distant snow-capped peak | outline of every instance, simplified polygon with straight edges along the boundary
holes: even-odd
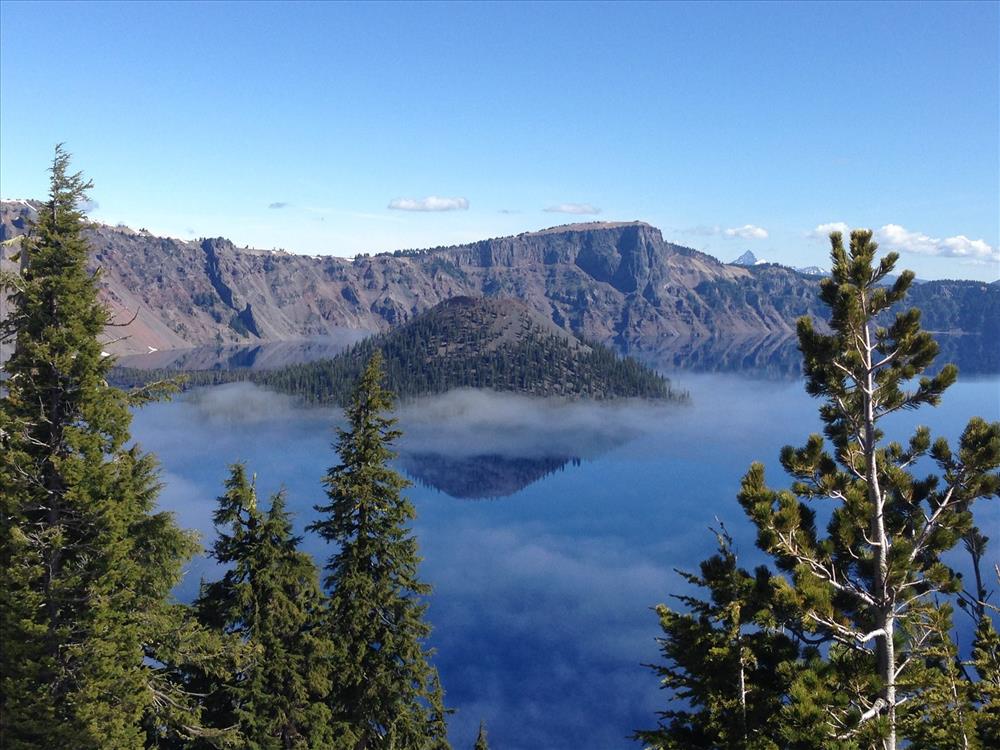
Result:
[[[748,267],[771,263],[765,259],[759,259],[752,251],[748,250],[734,260],[729,263],[729,265]],[[817,266],[798,267],[796,266],[784,266],[805,275],[824,275],[828,272]]]
[[[758,259],[752,251],[748,250],[731,262],[730,265],[747,266],[761,265],[767,263],[768,261],[762,259]]]

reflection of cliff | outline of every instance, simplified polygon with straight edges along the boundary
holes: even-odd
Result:
[[[802,376],[802,359],[796,336],[718,336],[714,337],[682,337],[662,339],[640,351],[630,352],[637,358],[663,372],[688,371],[706,373],[741,373],[769,379],[793,379]],[[991,336],[973,334],[934,333],[940,348],[935,370],[946,363],[955,363],[965,375],[985,375],[1000,373],[1000,352]]]
[[[497,454],[462,456],[450,456],[434,453],[406,453],[401,456],[400,463],[405,472],[419,484],[437,489],[453,497],[467,499],[499,498],[511,495],[571,463],[576,467],[581,463],[579,458],[562,456],[520,457],[508,457]]]
[[[662,371],[721,372],[740,372],[768,378],[797,378],[801,372],[801,355],[798,350],[796,336],[734,336],[730,337],[679,337],[660,340],[635,356]]]
[[[940,348],[940,353],[936,361],[938,365],[949,362],[957,364],[962,375],[992,375],[1000,373],[1000,348],[996,344],[996,339],[989,336],[966,334],[935,335]]]
[[[366,336],[367,332],[356,329],[342,329],[333,335],[306,340],[242,345],[222,345],[160,351],[123,357],[118,360],[118,366],[148,370],[166,369],[179,371],[244,369],[261,370],[275,369],[289,365],[331,358],[348,348]]]

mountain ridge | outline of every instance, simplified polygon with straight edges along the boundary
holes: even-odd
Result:
[[[664,240],[661,231],[645,222],[576,223],[453,246],[343,258],[241,248],[220,237],[189,241],[158,237],[143,231],[97,224],[88,230],[94,269],[101,268],[101,293],[120,323],[135,319],[125,332],[129,338],[108,346],[118,354],[214,345],[283,341],[325,336],[344,329],[383,332],[454,296],[512,297],[524,301],[533,311],[576,335],[630,352],[657,349],[657,343],[681,337],[793,334],[795,319],[804,314],[821,315],[815,280],[774,264],[744,268],[726,264],[704,253]],[[999,287],[969,282],[948,282],[946,314],[939,316],[937,330],[971,331],[959,325],[962,302],[987,303],[992,315]],[[9,260],[30,220],[31,202],[0,203],[0,252]]]

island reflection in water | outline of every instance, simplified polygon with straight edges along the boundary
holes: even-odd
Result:
[[[636,400],[619,400],[607,403],[527,396],[459,388],[442,395],[415,400],[399,407],[399,420],[404,433],[399,446],[399,466],[418,484],[434,488],[454,498],[471,499],[499,498],[509,496],[569,465],[578,466],[625,445],[662,423],[672,411],[686,407],[675,404],[658,404]]]
[[[498,454],[483,454],[461,457],[430,453],[407,453],[400,456],[400,466],[409,477],[422,486],[436,489],[454,498],[475,500],[482,499],[497,499],[512,495],[537,481],[563,469],[568,463],[578,467],[583,462],[577,457],[546,456],[536,457],[511,457]]]
[[[582,408],[580,402],[549,400],[459,389],[443,396],[416,400],[399,408],[405,435],[400,445],[398,467],[417,484],[463,500],[506,498],[555,473],[579,465],[631,442],[661,422],[665,408],[617,402],[613,418],[583,419],[581,415],[602,414],[600,403]],[[801,376],[801,359],[795,336],[737,336],[729,337],[679,337],[656,342],[631,354],[673,377],[677,387],[684,388],[685,373],[736,373],[758,380],[793,381]],[[229,369],[269,369],[332,357],[366,335],[366,331],[344,329],[336,337],[241,346],[204,347],[123,358],[119,363],[129,367],[186,370]],[[940,362],[956,362],[964,376],[1000,373],[1000,350],[980,336],[939,334]],[[329,418],[335,422],[337,412],[333,409]]]
[[[686,586],[674,570],[691,570],[714,549],[709,527],[722,520],[733,534],[746,568],[766,562],[755,546],[755,531],[734,497],[750,462],[763,460],[771,483],[788,486],[778,458],[782,444],[797,444],[821,428],[816,405],[799,382],[689,373],[677,375],[678,384],[691,392],[691,405],[650,408],[646,405],[546,402],[509,395],[458,393],[401,406],[400,467],[407,453],[445,455],[457,460],[491,454],[507,458],[579,455],[582,463],[548,475],[498,502],[464,502],[418,484],[405,492],[418,511],[412,528],[420,543],[421,578],[434,586],[428,617],[435,627],[431,637],[449,706],[459,710],[448,722],[455,747],[469,746],[483,718],[495,745],[510,750],[624,750],[635,746],[627,737],[634,729],[651,726],[664,700],[655,675],[640,665],[658,660],[656,615],[649,608]],[[132,432],[145,449],[156,453],[162,466],[161,508],[175,512],[182,526],[200,531],[205,546],[215,537],[211,516],[231,462],[245,459],[263,498],[283,487],[303,549],[323,565],[334,549],[303,529],[318,517],[313,507],[326,501],[321,476],[338,460],[330,447],[333,426],[344,424],[340,410],[300,407],[291,398],[242,383],[186,392],[169,403],[154,403],[137,411]],[[887,423],[887,437],[905,440],[918,422],[931,424],[936,435],[955,440],[970,415],[1000,418],[997,379],[961,378],[937,409],[895,414]],[[175,593],[183,601],[197,595],[199,581],[221,575],[212,558],[200,557],[191,563]],[[998,503],[986,503],[976,510],[977,522],[986,530],[999,527]],[[967,557],[959,549],[951,562],[961,567]],[[991,548],[987,568],[998,560]]]

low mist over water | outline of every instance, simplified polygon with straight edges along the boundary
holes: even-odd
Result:
[[[690,406],[569,402],[462,390],[404,405],[398,414],[403,432],[398,466],[419,480],[408,492],[419,513],[415,528],[424,560],[420,576],[434,586],[428,613],[448,704],[459,710],[450,723],[455,746],[467,745],[482,718],[488,723],[491,743],[504,749],[636,747],[627,737],[634,729],[652,726],[664,700],[655,675],[640,664],[657,660],[658,621],[649,608],[684,588],[673,568],[692,568],[714,550],[708,527],[721,519],[736,539],[743,566],[759,563],[752,528],[735,500],[740,478],[754,459],[764,461],[772,485],[787,486],[776,458],[785,443],[799,444],[820,427],[815,408],[799,381],[766,381],[731,375],[680,374],[674,381],[693,395]],[[185,526],[200,530],[207,545],[213,535],[211,516],[230,462],[245,460],[263,496],[285,486],[299,531],[315,516],[311,506],[324,499],[321,477],[337,459],[330,445],[341,416],[338,410],[301,408],[291,399],[243,383],[189,392],[172,403],[154,404],[136,412],[134,436],[161,459],[164,486],[160,504],[176,512]],[[962,381],[946,394],[941,407],[895,416],[888,429],[902,437],[919,422],[954,441],[970,415],[1000,418],[1000,377]],[[203,558],[194,562],[177,594],[191,598],[202,575],[214,574],[212,562]],[[989,536],[1000,532],[1000,510],[995,502],[979,505],[977,518]],[[310,534],[302,545],[323,563],[332,550]]]

